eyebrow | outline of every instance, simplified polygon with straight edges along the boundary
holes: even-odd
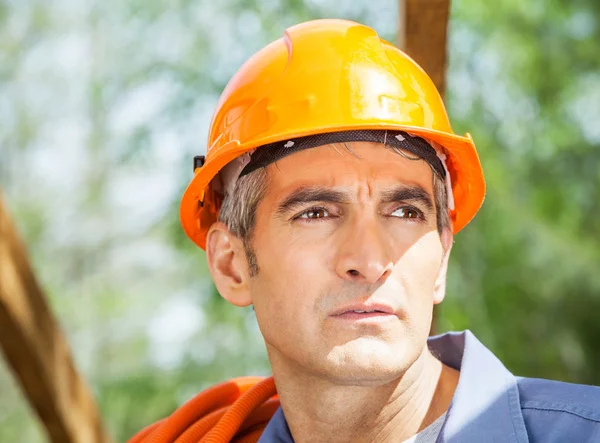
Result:
[[[352,200],[351,194],[347,191],[342,191],[320,186],[304,186],[295,190],[289,195],[279,204],[276,212],[279,216],[287,213],[296,207],[305,204],[319,202],[325,202],[341,204],[348,203]],[[388,190],[384,191],[381,199],[382,203],[407,202],[418,202],[425,206],[427,210],[432,210],[433,206],[432,199],[428,192],[418,185],[400,185]]]
[[[301,187],[295,190],[278,205],[277,214],[281,215],[302,204],[318,202],[343,203],[349,203],[351,200],[349,193],[344,191],[335,190],[330,188],[310,186],[311,187]]]
[[[382,197],[382,203],[405,202],[418,202],[424,205],[430,212],[433,208],[433,203],[430,194],[420,186],[416,185],[403,185],[383,192]]]

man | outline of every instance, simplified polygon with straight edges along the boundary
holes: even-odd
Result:
[[[206,161],[198,157],[195,175],[181,202],[181,218],[186,234],[206,252],[210,271],[220,295],[236,306],[253,305],[265,341],[281,406],[263,431],[248,434],[239,441],[275,442],[600,442],[600,388],[515,377],[469,332],[452,333],[428,339],[433,306],[444,299],[446,272],[454,235],[472,219],[483,202],[486,184],[472,139],[453,134],[441,99],[430,79],[410,58],[361,24],[339,20],[318,20],[296,26],[248,60],[225,88],[212,122]],[[236,431],[220,433],[245,421],[253,408],[244,406],[246,415],[226,414],[207,441],[229,441]],[[163,424],[163,440],[155,430],[152,441],[170,441],[178,436]],[[186,426],[194,422],[188,415]]]

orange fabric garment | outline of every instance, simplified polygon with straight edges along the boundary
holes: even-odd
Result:
[[[246,443],[257,443],[266,425],[279,406],[279,402],[273,378],[255,377],[239,377],[212,387],[200,393],[179,408],[170,416],[143,429],[130,439],[127,443],[223,443],[227,442]]]

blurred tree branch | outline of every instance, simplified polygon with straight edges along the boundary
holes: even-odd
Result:
[[[0,345],[9,364],[33,407],[46,428],[51,441],[58,443],[107,443],[112,441],[103,429],[96,405],[88,385],[76,370],[67,341],[51,311],[29,263],[25,249],[9,216],[0,193]]]

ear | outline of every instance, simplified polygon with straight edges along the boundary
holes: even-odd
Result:
[[[439,274],[436,280],[434,290],[434,299],[433,297],[434,304],[438,304],[442,302],[445,296],[446,284],[447,271],[449,258],[453,242],[453,234],[450,228],[445,227],[440,236],[443,249],[443,256]]]
[[[232,304],[238,306],[247,306],[252,304],[252,300],[249,285],[249,278],[248,267],[244,247],[242,241],[237,237],[230,233],[226,225],[221,222],[215,222],[210,228],[207,235],[206,248],[206,252],[208,267],[218,291],[223,298]]]

